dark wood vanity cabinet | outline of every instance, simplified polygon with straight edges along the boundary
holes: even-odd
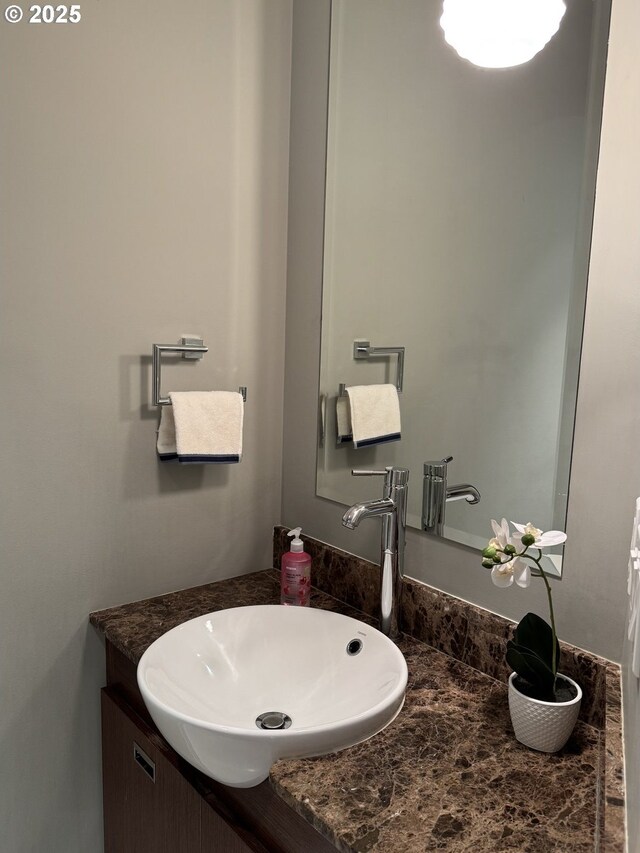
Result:
[[[144,728],[118,696],[105,689],[102,696],[105,853],[253,853],[252,849],[224,821],[172,763],[151,732],[145,732]]]
[[[188,784],[126,712],[116,698],[103,690],[102,699],[103,752],[103,782],[105,845],[105,853],[121,853],[127,850],[143,853],[155,851],[200,851],[201,831],[199,815],[200,805],[198,795]]]
[[[135,665],[107,641],[107,685],[102,692],[103,796],[104,808],[105,853],[335,853],[336,848],[284,802],[266,781],[255,788],[243,789],[228,788],[205,777],[181,759],[168,745],[154,727],[137,688]]]

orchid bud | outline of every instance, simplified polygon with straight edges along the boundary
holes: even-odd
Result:
[[[502,560],[499,554],[496,554],[493,558],[493,563],[496,564],[501,564],[502,562]]]
[[[535,537],[529,533],[525,533],[521,539],[522,543],[525,547],[529,547],[535,543]]]
[[[490,545],[482,551],[482,556],[485,558],[493,559],[497,553],[496,548]]]
[[[516,553],[516,549],[514,545],[510,544],[506,544],[503,550],[506,555],[513,555]]]
[[[491,559],[486,558],[482,560],[482,566],[486,568],[493,568],[494,564],[492,559]]]

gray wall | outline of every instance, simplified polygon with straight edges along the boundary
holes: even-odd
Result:
[[[291,0],[193,0],[188,4],[157,0],[85,0],[79,25],[0,24],[2,151],[2,483],[2,559],[0,605],[0,846],[4,853],[92,853],[101,849],[99,690],[105,679],[102,645],[86,621],[91,610],[269,566],[273,524],[280,520]],[[164,390],[248,387],[242,464],[204,469],[160,466],[155,458],[156,411],[149,408],[150,344],[175,341],[184,332],[201,333],[211,350],[200,363],[167,366]]]
[[[637,49],[640,32],[640,4],[631,0],[615,0],[610,41],[612,53],[607,72],[608,85],[600,165],[603,187],[599,202],[600,220],[596,222],[596,235],[599,239],[594,248],[594,274],[596,259],[599,263],[598,274],[615,283],[610,298],[619,302],[619,310],[630,310],[630,323],[635,324],[635,336],[628,331],[627,350],[614,348],[613,361],[609,367],[611,378],[609,393],[619,417],[624,444],[612,446],[634,467],[636,493],[640,494],[640,482],[637,477],[640,431],[638,427],[639,413],[638,341],[640,334],[640,160],[640,66]],[[625,636],[622,661],[628,839],[629,853],[640,853],[640,681],[631,673],[630,662],[631,647]],[[631,530],[632,508],[618,510]],[[628,292],[618,295],[618,282],[626,280]],[[629,368],[633,368],[634,376],[629,375]],[[635,302],[628,294],[635,294]]]

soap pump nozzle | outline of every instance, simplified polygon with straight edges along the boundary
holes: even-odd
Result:
[[[304,546],[303,542],[300,538],[300,534],[302,530],[301,526],[292,529],[287,533],[288,537],[293,537],[290,547],[290,551],[295,552],[304,552]]]

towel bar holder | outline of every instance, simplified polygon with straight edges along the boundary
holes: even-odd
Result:
[[[403,386],[404,363],[405,353],[405,347],[374,347],[370,345],[370,341],[362,340],[355,340],[353,346],[353,358],[356,360],[363,360],[374,358],[397,355],[397,369],[395,385],[398,392],[402,392]],[[346,392],[346,383],[339,383],[339,396],[343,396]]]
[[[208,352],[208,347],[203,345],[203,339],[192,337],[181,337],[181,344],[153,344],[152,355],[152,370],[153,406],[171,405],[170,397],[162,397],[161,390],[161,363],[163,354],[181,355],[185,359],[201,359],[204,353]],[[241,385],[239,392],[245,402],[247,397],[247,388]]]

